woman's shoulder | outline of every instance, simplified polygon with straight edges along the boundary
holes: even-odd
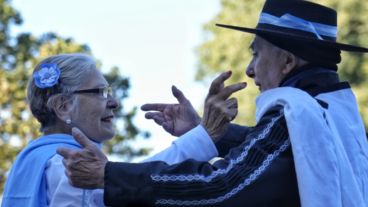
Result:
[[[65,172],[65,168],[62,162],[63,158],[63,157],[58,154],[55,154],[48,160],[45,168],[45,172],[53,175],[54,176],[60,176],[64,174]]]
[[[65,173],[65,168],[62,161],[63,157],[57,154],[49,159],[46,167],[45,171],[47,186],[47,191],[48,203],[52,206],[89,206],[91,207],[104,206],[103,201],[103,190],[99,189],[95,190],[87,190],[71,186],[69,183]]]
[[[62,158],[63,159],[60,155],[56,154],[50,158],[47,163],[45,169],[46,182],[48,191],[48,195],[50,190],[51,195],[55,193],[53,192],[59,187],[62,180],[66,178],[65,173],[65,168],[62,162]]]

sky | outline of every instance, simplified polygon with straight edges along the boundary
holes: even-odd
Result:
[[[129,91],[129,97],[123,107],[129,109],[135,106],[140,107],[143,103],[155,102],[172,103],[176,102],[171,93],[171,86],[175,85],[184,92],[195,108],[201,108],[209,86],[194,80],[198,60],[194,49],[207,39],[202,25],[212,19],[220,11],[220,4],[219,0],[81,0],[13,0],[12,4],[22,15],[24,22],[22,26],[15,29],[16,32],[27,31],[35,35],[40,35],[46,32],[54,32],[63,37],[71,37],[77,42],[89,45],[94,56],[102,62],[104,70],[118,65],[122,74],[130,78],[131,87]],[[149,147],[154,149],[151,153],[155,153],[169,146],[174,139],[153,122],[144,118],[144,113],[139,110],[134,120],[136,126],[151,133],[151,139],[147,140],[139,139],[132,145],[136,147]]]

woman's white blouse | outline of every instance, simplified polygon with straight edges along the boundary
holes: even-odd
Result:
[[[79,188],[74,187],[70,185],[67,178],[65,174],[65,169],[62,163],[62,157],[57,154],[48,161],[46,170],[47,192],[47,197],[48,203],[50,207],[66,207],[64,206],[73,207],[93,207],[104,206],[103,199],[103,189],[91,190],[87,190]]]
[[[57,154],[49,160],[45,171],[47,186],[47,199],[50,207],[100,207],[104,206],[103,199],[103,189],[92,190],[88,190],[74,187],[70,185],[65,174],[65,169],[62,163],[62,157]],[[145,162],[161,160],[159,161],[164,161],[169,164],[174,164],[190,158],[200,161],[208,161],[218,155],[217,149],[211,139],[203,128],[200,125],[180,137],[173,142],[171,146],[159,153],[143,161]]]

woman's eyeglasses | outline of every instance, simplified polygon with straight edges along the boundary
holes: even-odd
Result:
[[[108,96],[112,96],[113,94],[112,92],[112,88],[110,87],[105,87],[103,88],[87,89],[81,90],[77,90],[72,93],[76,93],[78,94],[83,93],[93,93],[98,94],[104,97],[104,98],[108,98]]]

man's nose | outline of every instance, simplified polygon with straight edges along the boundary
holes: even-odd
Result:
[[[252,65],[253,64],[249,64],[246,69],[246,75],[251,78],[254,78],[255,73],[254,75],[254,69]]]

